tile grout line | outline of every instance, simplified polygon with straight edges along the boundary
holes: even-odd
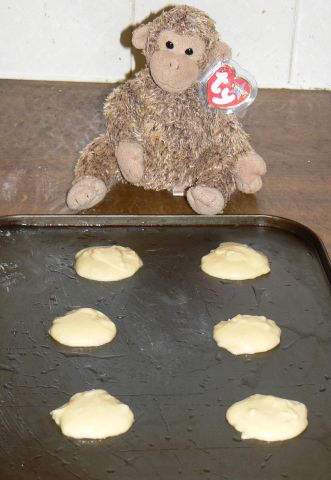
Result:
[[[294,55],[296,48],[297,32],[298,28],[299,8],[300,0],[295,0],[293,16],[292,33],[290,51],[290,59],[288,75],[287,84],[288,86],[292,86],[292,81],[294,65]]]
[[[135,7],[135,0],[131,0],[130,2],[131,16],[131,25],[133,26],[135,23],[135,12],[136,14]],[[132,53],[132,49],[130,49],[130,72],[132,72],[134,68],[134,57]]]

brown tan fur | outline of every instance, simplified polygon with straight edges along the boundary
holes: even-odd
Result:
[[[150,27],[148,40],[143,52],[148,63],[152,54],[155,50],[158,36],[162,30],[171,30],[181,35],[193,36],[197,36],[204,41],[206,48],[205,53],[199,66],[204,69],[213,58],[211,54],[216,47],[219,40],[219,36],[215,27],[215,23],[210,17],[200,10],[190,7],[185,6],[183,7],[176,7],[163,13],[151,23]]]
[[[158,86],[152,79],[149,68],[149,60],[157,47],[156,43],[160,32],[164,30],[171,30],[181,35],[198,36],[205,44],[204,54],[199,61],[200,72],[215,59],[215,52],[221,44],[213,21],[204,13],[191,7],[176,7],[161,15],[149,25],[148,39],[143,49],[148,65],[133,78],[117,88],[108,96],[104,108],[107,130],[106,136],[96,139],[87,146],[82,153],[75,169],[75,184],[86,176],[101,179],[109,190],[115,182],[125,182],[115,155],[120,142],[134,142],[142,146],[144,166],[143,176],[133,184],[149,189],[159,190],[164,189],[170,190],[179,185],[185,190],[195,186],[215,187],[222,194],[225,205],[236,188],[236,180],[238,160],[246,167],[246,158],[256,155],[249,143],[247,135],[234,115],[221,115],[205,108],[200,101],[196,81],[190,88],[178,93],[169,93]],[[223,207],[215,211],[196,208],[188,196],[191,205],[200,213],[220,213]],[[256,168],[253,177],[257,171],[261,176],[263,168]]]

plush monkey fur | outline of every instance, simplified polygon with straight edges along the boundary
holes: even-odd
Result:
[[[218,57],[226,58],[231,54],[228,46],[220,41],[214,22],[204,13],[192,7],[180,6],[164,12],[151,23],[138,27],[133,33],[133,45],[143,50],[148,65],[132,79],[121,85],[108,96],[104,108],[107,130],[106,134],[95,139],[82,152],[75,169],[75,178],[67,198],[68,207],[75,210],[91,207],[102,200],[108,190],[117,182],[128,182],[154,190],[181,188],[186,194],[188,202],[198,214],[219,214],[236,188],[246,193],[254,193],[262,187],[261,175],[267,171],[263,159],[253,151],[246,134],[234,115],[220,115],[208,110],[200,103],[197,81],[202,72]]]

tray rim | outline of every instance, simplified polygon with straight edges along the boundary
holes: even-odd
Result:
[[[50,227],[101,227],[177,227],[194,226],[198,227],[219,226],[249,227],[276,228],[291,233],[314,246],[317,252],[322,267],[331,286],[331,260],[327,250],[321,238],[311,229],[305,225],[294,220],[279,216],[259,214],[245,214],[213,215],[209,216],[199,215],[146,215],[114,214],[98,215],[56,214],[29,214],[23,215],[14,215],[0,216],[0,228],[7,227]]]
[[[234,215],[205,217],[192,215],[155,215],[151,216],[139,215],[90,215],[86,216],[70,215],[11,215],[9,216],[0,216],[0,231],[5,228],[12,228],[13,230],[20,229],[24,232],[25,228],[33,230],[41,228],[55,228],[59,227],[65,229],[65,227],[82,229],[90,227],[94,229],[106,227],[156,227],[183,227],[187,226],[216,227],[254,227],[270,229],[276,229],[297,236],[308,243],[313,245],[322,267],[326,274],[331,285],[331,269],[330,260],[326,248],[316,233],[304,225],[294,221],[285,218],[267,215]],[[324,255],[330,270],[329,275],[322,261]],[[30,473],[30,469],[26,473],[28,477]]]

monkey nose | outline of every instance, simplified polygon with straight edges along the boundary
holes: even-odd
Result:
[[[173,58],[169,61],[169,66],[171,70],[178,70],[179,66],[179,63],[177,59]]]

